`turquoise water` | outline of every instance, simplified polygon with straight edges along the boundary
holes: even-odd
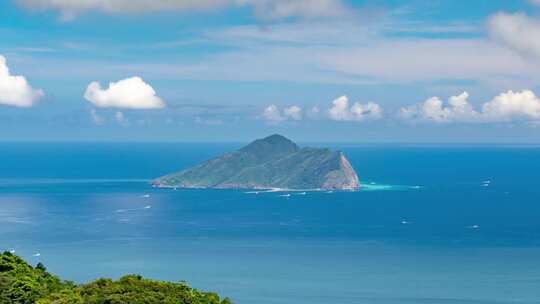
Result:
[[[0,250],[14,250],[33,263],[42,262],[52,271],[68,279],[83,282],[102,276],[118,277],[130,273],[139,273],[152,278],[175,281],[186,280],[196,287],[217,291],[232,298],[237,304],[359,303],[540,303],[540,187],[540,147],[397,146],[331,146],[344,150],[366,187],[357,192],[268,192],[256,194],[238,190],[190,190],[154,189],[148,185],[147,180],[240,146],[233,144],[58,144],[0,144]]]

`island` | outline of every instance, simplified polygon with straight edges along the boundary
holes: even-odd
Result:
[[[216,157],[190,168],[158,178],[151,183],[155,186],[160,187],[184,188],[257,189],[315,190],[357,190],[360,184],[358,177],[353,167],[342,152],[324,148],[300,147],[292,141],[281,135],[275,134],[264,138],[256,140],[239,150]]]

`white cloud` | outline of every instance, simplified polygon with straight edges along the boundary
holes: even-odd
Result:
[[[401,108],[399,112],[399,116],[404,119],[432,121],[434,122],[441,123],[457,121],[472,121],[478,118],[478,113],[474,111],[472,106],[468,101],[469,94],[467,92],[463,92],[462,94],[450,97],[448,101],[448,106],[444,104],[440,98],[435,96],[428,99],[422,104]]]
[[[98,82],[93,82],[89,84],[84,95],[85,99],[98,107],[110,107],[136,109],[157,109],[165,107],[165,103],[157,96],[153,88],[138,77],[133,77],[127,79],[121,80],[115,83],[113,82],[110,83],[108,89],[103,90]]]
[[[274,124],[288,120],[300,121],[304,118],[311,120],[317,120],[323,118],[339,121],[353,121],[376,120],[383,118],[383,110],[379,105],[373,102],[370,102],[363,104],[356,102],[350,106],[348,100],[347,96],[341,96],[333,101],[331,107],[327,111],[327,116],[321,116],[321,109],[317,106],[313,106],[305,111],[305,116],[302,108],[296,105],[285,107],[282,112],[277,105],[270,105],[265,108],[261,116],[265,120]]]
[[[92,121],[97,125],[102,125],[105,121],[105,120],[102,116],[98,115],[97,111],[95,109],[91,109],[90,114]]]
[[[0,104],[3,105],[21,107],[31,107],[40,98],[44,96],[44,92],[41,90],[32,88],[28,83],[25,77],[11,75],[10,71],[7,65],[6,58],[0,54]]]
[[[276,123],[285,120],[285,119],[276,105],[269,105],[264,109],[262,114],[262,118],[268,121]]]
[[[289,107],[285,107],[282,112],[276,105],[269,105],[263,110],[262,117],[265,120],[271,123],[278,123],[282,121],[289,120],[302,120],[302,108],[298,106],[294,105]]]
[[[381,107],[377,104],[373,102],[369,102],[366,104],[362,104],[356,101],[350,108],[349,105],[348,96],[342,96],[332,101],[332,107],[328,111],[329,118],[332,120],[343,121],[352,121],[375,120],[380,119],[383,115],[383,111]]]
[[[540,0],[529,0],[529,2],[535,5],[540,5]]]
[[[294,120],[301,120],[302,118],[302,109],[298,106],[294,105],[284,109],[284,116],[287,117],[288,117]]]
[[[533,56],[540,60],[540,21],[533,19],[522,13],[511,14],[500,12],[490,17],[487,24],[488,31],[492,39],[501,43],[525,56]],[[540,4],[540,0],[536,1]]]
[[[310,18],[339,16],[345,13],[346,9],[341,0],[224,0],[76,0],[16,0],[23,8],[38,10],[57,10],[61,12],[63,20],[69,20],[86,11],[99,11],[111,14],[131,14],[152,12],[159,11],[204,11],[213,10],[230,7],[251,7],[257,17],[268,19],[278,19],[294,17]]]
[[[517,92],[509,91],[505,93],[502,93],[489,102],[484,104],[482,107],[482,112],[486,119],[493,121],[508,121],[514,119],[523,119],[536,120],[540,118],[540,101],[532,91],[528,90],[523,90],[525,91]]]
[[[480,111],[476,111],[468,101],[469,94],[465,92],[460,95],[450,97],[446,106],[439,97],[431,97],[421,104],[401,108],[399,112],[399,117],[405,120],[416,121],[423,121],[439,123],[452,123],[456,122],[477,123],[509,122],[523,120],[536,120],[540,119],[540,101],[531,90],[526,90],[519,92],[508,91],[497,96],[490,101],[483,104]]]

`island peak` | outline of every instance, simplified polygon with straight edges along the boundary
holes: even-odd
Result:
[[[295,143],[289,139],[281,135],[277,134],[273,134],[264,138],[256,140],[244,147],[240,149],[240,151],[256,153],[260,153],[269,155],[272,154],[279,154],[290,153],[298,151],[299,147]]]

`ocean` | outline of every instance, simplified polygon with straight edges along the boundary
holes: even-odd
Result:
[[[156,189],[148,185],[150,179],[181,169],[218,154],[238,148],[243,144],[133,143],[1,143],[0,148],[0,250],[13,250],[32,263],[43,262],[51,272],[76,282],[85,282],[101,277],[117,277],[133,273],[160,280],[187,281],[196,288],[215,291],[239,304],[299,304],[418,303],[435,304],[540,303],[540,146],[394,145],[359,145],[325,144],[344,152],[357,171],[363,186],[358,192],[258,192],[235,190],[210,190]]]

